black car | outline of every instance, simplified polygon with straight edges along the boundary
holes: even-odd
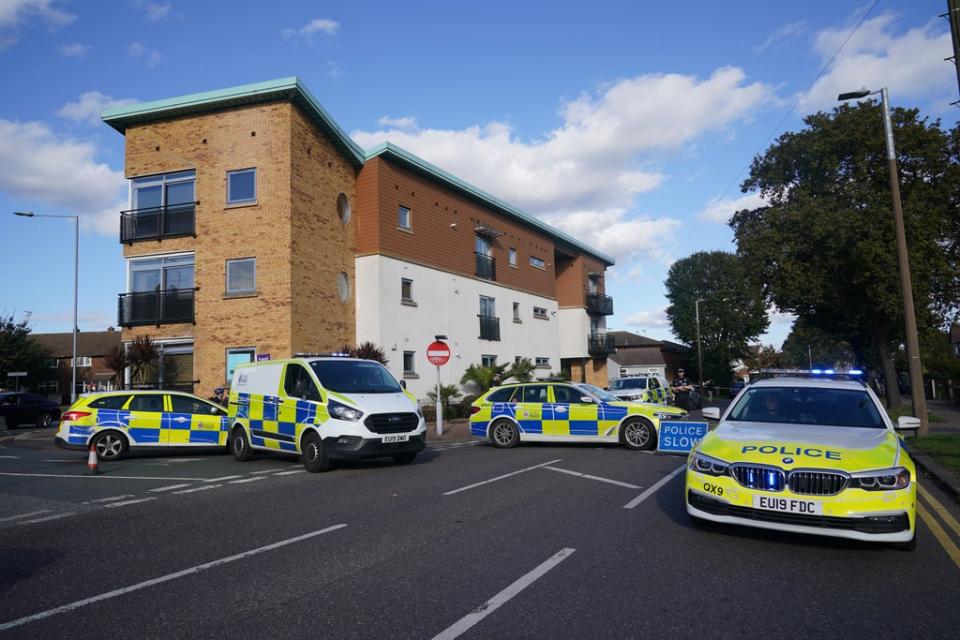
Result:
[[[54,425],[60,418],[61,412],[58,403],[37,394],[26,392],[6,392],[0,394],[0,416],[4,417],[8,427],[32,424],[42,427],[48,427]]]

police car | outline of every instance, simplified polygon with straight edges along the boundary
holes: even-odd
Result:
[[[721,421],[690,453],[686,474],[685,495],[688,514],[695,519],[786,531],[891,543],[908,550],[915,546],[916,469],[897,431],[915,430],[920,424],[917,418],[901,417],[894,427],[873,391],[856,378],[858,371],[845,376],[782,371],[748,385],[722,415],[715,406],[703,409],[704,417]]]
[[[285,360],[276,360],[239,365],[234,372],[229,398],[230,450],[238,461],[250,460],[255,450],[273,451],[299,455],[306,469],[312,472],[326,471],[334,460],[391,457],[398,463],[411,463],[426,444],[426,425],[416,399],[400,385],[383,365],[374,361],[340,357],[298,357]]]
[[[117,460],[132,450],[167,449],[197,450],[203,448],[224,448],[227,442],[228,424],[225,409],[191,394],[168,391],[117,391],[84,394],[63,414],[55,438],[55,445],[63,449],[86,450],[93,443],[101,460]]]
[[[687,412],[679,408],[625,401],[595,386],[583,383],[551,382],[537,382],[496,387],[479,397],[472,405],[470,421],[471,433],[475,436],[489,439],[497,448],[511,448],[525,441],[556,442],[588,442],[619,443],[630,449],[652,449],[656,444],[660,420],[683,419]]]
[[[669,386],[665,379],[658,375],[639,375],[624,377],[614,380],[609,389],[612,394],[623,400],[646,402],[665,405],[671,403],[671,396]]]

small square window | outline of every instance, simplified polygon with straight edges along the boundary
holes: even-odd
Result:
[[[397,223],[399,228],[405,230],[412,230],[411,213],[410,209],[403,206],[398,206],[398,221]]]
[[[543,319],[548,319],[547,310],[546,308],[534,306],[533,309],[533,314],[534,318]]]
[[[550,368],[549,357],[536,357],[535,362],[535,366],[538,368]]]
[[[485,354],[481,356],[481,365],[484,367],[492,367],[496,365],[496,361],[497,357],[496,355]]]
[[[513,318],[514,322],[522,322],[520,315],[520,304],[517,302],[513,302]]]
[[[256,202],[257,197],[256,188],[256,168],[227,172],[227,204],[237,204],[252,203]]]
[[[517,250],[511,247],[509,250],[509,265],[513,267],[517,267]]]
[[[415,351],[403,351],[403,371],[404,375],[416,375],[415,360]]]
[[[226,350],[226,380],[229,386],[232,382],[233,374],[237,365],[253,362],[255,358],[255,348],[243,347],[245,348],[234,348]]]
[[[402,302],[413,302],[412,288],[413,280],[404,278],[401,282],[401,294]]]
[[[256,293],[256,258],[246,258],[242,259],[226,260],[226,294],[232,294]]]
[[[545,263],[544,259],[534,256],[530,256],[530,262],[531,266],[540,269],[545,270]]]

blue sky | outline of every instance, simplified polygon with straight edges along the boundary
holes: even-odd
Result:
[[[959,115],[956,74],[944,59],[951,54],[943,0],[866,1],[641,3],[637,2],[527,3],[490,1],[470,7],[453,2],[235,2],[131,1],[0,0],[0,75],[4,88],[0,109],[0,240],[6,269],[0,285],[0,313],[31,314],[35,332],[70,330],[72,230],[68,221],[14,218],[12,210],[81,214],[80,330],[98,330],[115,323],[117,294],[125,288],[125,275],[115,220],[127,197],[122,171],[123,137],[97,120],[102,108],[298,74],[344,129],[365,148],[388,139],[617,257],[607,282],[617,309],[608,326],[668,339],[663,282],[670,263],[697,250],[734,249],[726,221],[734,209],[759,203],[757,195],[739,193],[741,172],[868,9],[867,19],[780,130],[797,129],[803,114],[832,107],[837,91],[888,85],[895,105],[914,106],[952,126]],[[780,343],[789,329],[790,317],[776,313],[766,342]]]

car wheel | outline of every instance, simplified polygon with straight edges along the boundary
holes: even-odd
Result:
[[[417,452],[407,452],[405,453],[397,454],[392,456],[395,463],[402,464],[408,464],[413,462],[417,456]]]
[[[127,440],[120,434],[114,431],[107,431],[97,435],[93,440],[92,443],[96,450],[98,458],[105,461],[117,460],[121,458],[126,454],[128,447]]]
[[[515,424],[507,420],[498,420],[490,427],[490,438],[494,446],[498,448],[511,448],[516,446],[519,442],[519,432]]]
[[[236,460],[241,462],[250,460],[253,456],[253,451],[246,434],[245,430],[241,427],[236,427],[231,434],[229,447],[231,452]]]
[[[654,447],[656,436],[655,430],[652,424],[643,418],[634,418],[626,422],[621,426],[620,433],[620,441],[623,446],[632,450],[648,450]]]
[[[50,427],[54,420],[53,416],[49,413],[43,413],[39,418],[37,424],[40,428],[46,428]]]
[[[318,434],[314,432],[310,432],[303,438],[301,450],[302,450],[301,459],[306,470],[313,473],[327,471],[331,465],[330,461],[326,454],[324,445]]]

